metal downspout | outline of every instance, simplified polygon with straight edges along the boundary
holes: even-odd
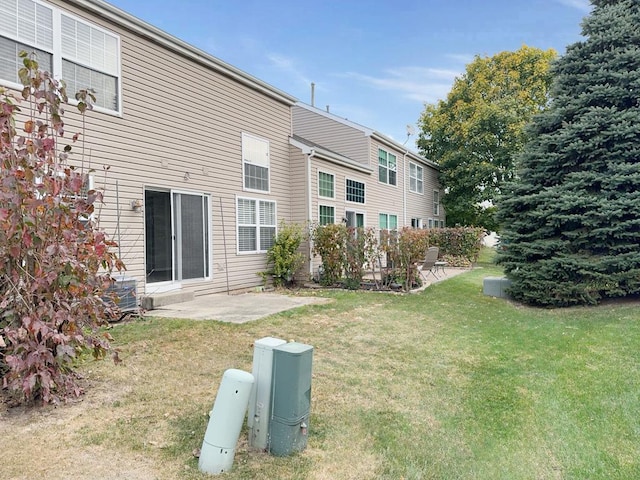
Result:
[[[312,179],[311,174],[312,176],[311,160],[315,155],[316,151],[312,148],[307,155],[307,183],[308,221],[308,225],[309,233],[311,233],[312,223],[313,218],[312,205],[312,190],[311,192]],[[309,235],[308,247],[309,263],[309,272],[310,278],[313,278],[313,245],[311,235]]]

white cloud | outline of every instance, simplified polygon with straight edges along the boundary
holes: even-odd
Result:
[[[556,0],[562,4],[571,7],[576,8],[585,12],[591,12],[591,4],[589,0]]]
[[[445,57],[459,63],[467,64],[472,62],[474,60],[475,56],[476,55],[470,54],[446,54]]]
[[[295,81],[306,85],[310,85],[311,81],[296,64],[294,59],[275,53],[268,53],[267,58],[271,64],[279,70],[291,76]]]
[[[353,72],[349,72],[341,76],[348,77],[382,90],[394,91],[408,99],[422,102],[433,103],[440,99],[445,98],[451,87],[456,76],[463,72],[457,70],[409,66],[386,70],[382,76],[376,77]]]

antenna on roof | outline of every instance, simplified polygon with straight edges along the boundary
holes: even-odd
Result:
[[[407,136],[405,142],[402,144],[405,145],[411,136],[415,134],[415,130],[413,125],[408,124],[407,126],[406,124],[406,134]]]

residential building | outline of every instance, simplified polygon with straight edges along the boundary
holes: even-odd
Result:
[[[417,154],[398,142],[381,133],[320,109],[298,102],[292,108],[293,130],[291,160],[292,167],[296,166],[294,183],[299,200],[292,212],[294,221],[321,224],[343,222],[349,226],[393,230],[404,227],[425,228],[444,227],[445,214],[440,202],[440,190],[437,165]],[[311,275],[320,262],[309,253],[310,262],[308,266]],[[301,197],[303,191],[307,197]]]
[[[19,50],[35,52],[41,67],[66,82],[69,93],[81,88],[94,88],[97,98],[94,110],[86,114],[83,157],[76,147],[69,162],[90,167],[93,187],[104,189],[104,204],[97,213],[101,227],[118,243],[128,276],[136,279],[139,296],[176,293],[199,295],[250,288],[262,284],[258,273],[266,269],[266,250],[271,246],[279,220],[335,222],[345,218],[348,224],[381,227],[394,228],[406,225],[424,226],[444,220],[444,212],[432,209],[439,203],[436,166],[381,134],[298,103],[294,97],[100,0],[0,0],[0,85],[21,90],[17,75]],[[67,133],[82,129],[81,117],[68,108],[65,118]]]

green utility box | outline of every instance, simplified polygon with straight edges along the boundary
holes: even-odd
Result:
[[[310,410],[313,346],[295,342],[291,342],[280,346],[273,348],[273,358],[271,404],[271,420],[269,426],[269,453],[278,456],[284,456],[304,450],[307,444]]]

